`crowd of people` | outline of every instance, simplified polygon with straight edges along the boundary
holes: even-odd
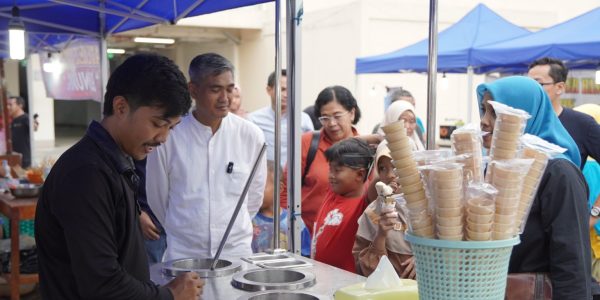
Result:
[[[35,232],[39,254],[41,293],[47,299],[193,299],[202,293],[204,283],[194,272],[181,275],[162,288],[151,283],[147,265],[168,260],[191,257],[213,257],[263,143],[267,145],[267,156],[260,161],[241,210],[222,252],[222,258],[237,258],[272,248],[273,215],[281,216],[281,247],[286,248],[288,195],[287,184],[287,121],[286,70],[280,74],[281,104],[281,165],[275,165],[275,72],[266,79],[266,97],[271,101],[265,107],[249,113],[243,109],[242,90],[235,84],[234,67],[226,58],[213,52],[196,56],[189,65],[189,83],[175,64],[167,58],[152,54],[138,54],[128,59],[114,71],[107,84],[102,122],[92,122],[82,140],[60,157],[48,176],[36,211]],[[342,86],[329,86],[315,96],[314,104],[302,113],[301,162],[303,240],[302,253],[324,263],[365,276],[373,273],[383,255],[387,256],[400,277],[418,280],[411,245],[403,238],[408,227],[406,215],[385,210],[375,187],[377,182],[384,182],[397,192],[396,174],[383,132],[378,128],[400,120],[404,122],[412,151],[424,151],[426,142],[422,123],[415,110],[415,98],[405,89],[392,89],[386,98],[389,102],[380,124],[369,134],[360,134],[355,126],[361,119],[361,111],[351,91]],[[600,274],[600,168],[595,160],[600,158],[600,109],[589,107],[573,110],[560,106],[560,95],[564,92],[568,69],[559,61],[544,57],[531,65],[528,76],[513,76],[480,85],[477,89],[481,115],[481,131],[492,133],[496,116],[489,101],[493,100],[530,113],[525,131],[567,149],[564,154],[549,160],[519,244],[514,248],[509,267],[509,273],[544,273],[551,282],[554,299],[590,299],[593,284]],[[274,185],[280,185],[281,210],[274,212]],[[284,172],[279,183],[273,174],[277,167]],[[483,138],[484,148],[490,148],[490,134]]]

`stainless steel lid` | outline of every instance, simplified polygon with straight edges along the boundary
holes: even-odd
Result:
[[[313,273],[301,270],[261,269],[253,269],[237,273],[234,275],[231,283],[236,288],[248,291],[281,290],[295,290],[302,289],[313,286],[316,282],[316,278]]]
[[[187,258],[185,259],[180,259],[164,262],[162,268],[163,275],[174,277],[187,272],[194,272],[198,273],[200,277],[206,278],[219,277],[230,275],[240,270],[241,268],[241,263],[222,259],[219,259],[214,270],[210,270],[210,267],[213,260],[209,258]]]

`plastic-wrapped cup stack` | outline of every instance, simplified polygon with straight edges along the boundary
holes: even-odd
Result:
[[[498,191],[495,201],[495,207],[494,226],[492,236],[493,240],[499,240],[512,238],[516,232],[516,225],[518,207],[521,195],[523,174],[520,170],[512,169],[506,166],[501,166],[498,164],[491,164],[492,178],[492,183]]]
[[[458,155],[469,154],[470,157],[460,162],[464,164],[465,176],[471,176],[470,179],[476,182],[483,182],[482,153],[482,145],[481,140],[476,131],[459,131],[454,132],[451,137],[454,152]]]
[[[490,154],[493,160],[504,160],[516,158],[520,141],[519,140],[520,136],[523,135],[526,123],[526,118],[517,115],[505,113],[498,113],[495,124]]]
[[[462,166],[459,164],[452,164],[456,167],[451,168],[435,169],[431,171],[433,186],[432,192],[435,205],[436,218],[435,219],[438,239],[446,240],[457,240],[459,241],[463,239],[463,202],[464,198],[463,187]]]
[[[540,182],[548,162],[549,157],[546,153],[530,148],[525,148],[522,153],[523,158],[532,158],[534,161],[523,181],[523,185],[518,209],[517,222],[517,227],[523,227],[522,224],[525,221],[530,209],[532,203],[534,199]]]
[[[466,219],[467,227],[466,225],[467,240],[478,241],[486,241],[491,240],[492,234],[492,228],[495,212],[495,207],[493,199],[491,199],[484,197],[475,197],[467,200],[466,211]]]
[[[406,206],[409,211],[409,222],[414,235],[423,237],[434,238],[434,228],[424,187],[415,161],[412,155],[412,148],[408,137],[405,130],[403,121],[396,121],[381,128],[386,133],[385,137],[387,141],[396,171],[398,183],[406,201]]]

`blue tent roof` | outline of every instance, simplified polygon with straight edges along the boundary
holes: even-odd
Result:
[[[473,48],[530,34],[530,32],[509,22],[481,3],[455,24],[439,33],[438,42],[438,71],[460,73],[466,72],[467,67],[474,65],[470,54]],[[427,71],[428,55],[428,38],[415,44],[387,54],[365,57],[356,59],[356,73],[393,73],[405,71],[422,72]],[[475,69],[476,74],[480,71]]]
[[[15,2],[20,11],[20,15],[30,39],[30,45],[36,45],[40,43],[40,39],[50,45],[73,37],[58,37],[65,34],[75,36],[82,35],[96,37],[100,37],[116,33],[144,27],[156,24],[175,24],[179,19],[235,8],[273,1],[273,0],[125,0],[88,1],[74,0],[15,0],[0,0],[0,36],[0,44],[7,44],[2,42],[6,37],[8,23],[12,18],[11,10]],[[103,13],[105,17],[104,27],[101,24],[100,17]]]
[[[151,0],[144,1],[136,0],[81,1],[77,0],[18,0],[16,2],[27,31],[38,33],[74,33],[100,36],[101,31],[110,34],[140,28],[155,24],[166,23],[174,24],[182,18],[194,16],[240,7],[273,1],[273,0]],[[8,21],[12,18],[11,9],[15,0],[0,0],[0,29],[6,29]],[[106,15],[106,21],[104,26],[100,26],[100,10]],[[105,3],[103,8],[101,3]]]
[[[526,36],[482,47],[477,47],[473,52],[474,65],[484,66],[488,69],[499,68],[518,70],[526,70],[529,63],[541,57],[549,56],[566,61],[570,68],[589,68],[596,69],[600,61],[600,7],[589,12],[554,26],[539,31]]]

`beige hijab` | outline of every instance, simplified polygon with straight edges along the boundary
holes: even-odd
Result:
[[[390,105],[386,111],[383,122],[382,121],[381,126],[385,126],[393,122],[397,121],[400,117],[405,111],[410,110],[416,117],[415,110],[413,106],[410,102],[402,100],[397,100]],[[412,135],[408,137],[412,146],[412,151],[418,151],[425,150],[424,146],[420,140],[415,129]],[[383,130],[379,129],[380,134],[384,135]]]
[[[379,197],[369,205],[358,220],[359,227],[357,233],[358,236],[372,242],[377,234],[378,224],[384,199]],[[400,205],[396,202],[396,208],[398,212],[398,216],[403,225],[403,231],[389,230],[386,240],[386,248],[390,251],[400,254],[412,255],[412,251],[409,243],[404,240],[404,233],[407,229],[407,219],[403,213]],[[379,169],[378,168],[379,159],[384,156],[391,158],[390,151],[388,147],[384,144],[380,144],[377,149],[375,160],[375,170]],[[396,197],[402,197],[399,195],[393,195]]]

